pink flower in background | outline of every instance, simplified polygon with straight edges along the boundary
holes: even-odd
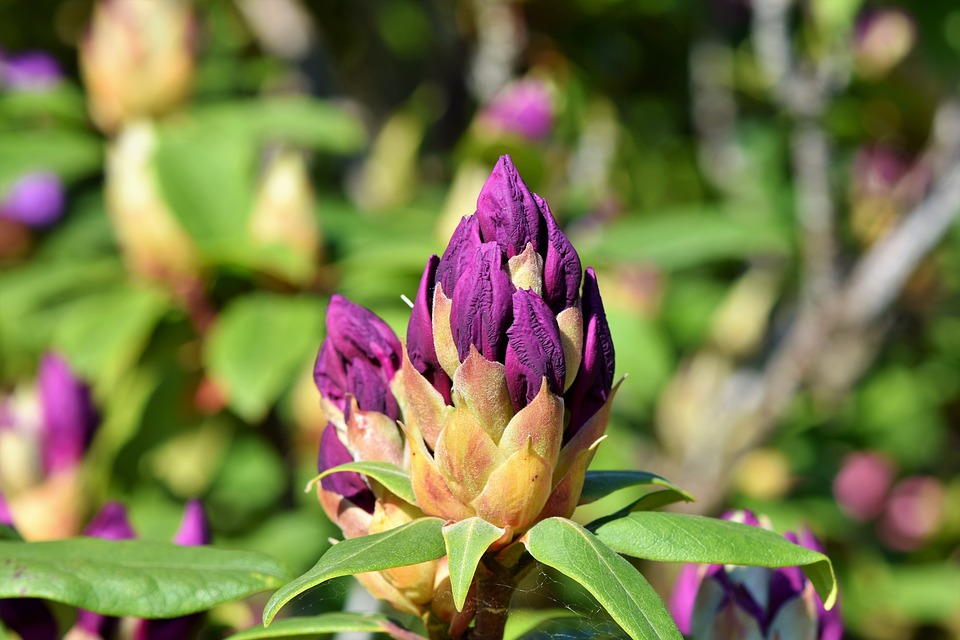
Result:
[[[912,476],[903,480],[896,485],[891,492],[882,518],[878,524],[878,529],[881,540],[890,548],[901,551],[911,551],[921,546],[939,527],[944,517],[945,493],[943,485],[935,478],[928,476]]]
[[[55,173],[44,171],[38,171],[21,176],[4,192],[0,194],[0,217],[32,227],[43,227],[51,225],[62,216],[65,205],[65,196],[63,184]]]
[[[60,83],[62,79],[62,72],[59,65],[54,58],[44,52],[34,51],[13,55],[0,51],[0,87],[20,91],[37,91],[49,89]]]
[[[485,107],[480,116],[480,121],[483,125],[500,132],[517,135],[528,139],[535,140],[546,138],[552,130],[554,119],[554,99],[546,82],[536,78],[529,78],[514,82],[506,87]]]
[[[854,520],[864,521],[876,518],[883,510],[886,499],[895,476],[891,463],[882,455],[871,452],[855,452],[845,458],[833,484],[833,493],[841,509]]]

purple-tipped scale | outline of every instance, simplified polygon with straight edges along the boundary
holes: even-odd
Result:
[[[507,383],[514,409],[519,411],[535,398],[542,385],[542,380],[546,378],[549,391],[560,396],[566,374],[564,357],[557,320],[545,302],[533,292],[521,289],[514,293],[512,299],[514,320],[507,332],[508,340],[505,363]]]
[[[592,268],[587,267],[584,279],[582,301],[584,336],[584,346],[581,364],[576,378],[565,396],[566,404],[570,411],[571,416],[565,439],[569,440],[584,423],[606,403],[612,388],[615,369],[615,354],[612,338],[605,314],[595,274]]]
[[[406,347],[411,364],[419,371],[444,398],[445,404],[451,404],[451,380],[441,366],[437,355],[432,326],[432,308],[439,258],[434,254],[428,260],[422,276],[408,325]]]
[[[539,251],[542,229],[544,220],[536,201],[519,174],[510,157],[505,155],[501,157],[479,194],[476,214],[483,239],[487,242],[496,241],[509,258],[522,252],[528,243],[532,244],[535,251]]]
[[[473,261],[474,257],[482,242],[477,215],[463,217],[460,221],[438,263],[435,276],[435,283],[440,284],[444,294],[447,298],[451,298],[455,287],[461,275]]]
[[[546,220],[546,245],[544,253],[543,298],[555,314],[579,304],[582,267],[578,254],[570,241],[558,226],[546,202],[534,193],[533,196]]]
[[[506,332],[512,320],[512,296],[515,289],[505,269],[504,257],[497,243],[489,242],[481,245],[471,262],[461,275],[453,294],[450,318],[453,339],[461,362],[465,360],[470,351],[470,345],[475,346],[483,357],[491,361],[503,361],[506,345]]]

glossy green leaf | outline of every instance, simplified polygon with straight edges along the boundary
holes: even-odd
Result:
[[[28,172],[41,170],[54,172],[64,180],[69,181],[97,172],[102,162],[102,144],[98,138],[82,130],[52,129],[14,129],[0,131],[0,191],[5,190],[11,182]]]
[[[410,504],[416,505],[416,498],[411,485],[409,474],[398,466],[382,461],[356,461],[347,463],[328,469],[314,477],[307,485],[305,491],[308,492],[323,478],[337,472],[350,471],[358,472],[376,480],[392,493]]]
[[[228,636],[226,640],[264,640],[272,638],[298,637],[347,632],[370,633],[383,632],[389,620],[386,616],[378,614],[346,612],[336,612],[310,616],[285,618],[276,621],[268,627],[258,626],[249,628]]]
[[[685,562],[773,567],[801,566],[813,584],[827,608],[832,607],[837,595],[837,586],[831,561],[822,554],[793,543],[777,533],[762,528],[724,520],[676,513],[636,512],[597,528],[596,536],[617,552],[644,559],[666,562]]]
[[[265,625],[269,625],[280,609],[298,595],[326,581],[337,577],[416,564],[440,558],[446,553],[441,528],[444,521],[438,518],[422,518],[381,533],[342,541],[330,548],[311,570],[280,588],[271,598],[264,610],[263,619]]]
[[[580,504],[585,504],[595,501],[621,489],[639,485],[654,485],[666,488],[676,492],[689,501],[695,501],[691,495],[664,478],[652,473],[640,471],[616,470],[614,471],[588,471],[586,474],[583,489],[581,493]]]
[[[496,526],[478,517],[472,517],[443,527],[442,531],[449,563],[451,586],[455,605],[458,611],[462,611],[472,581],[481,558],[491,544],[504,535],[505,529]]]
[[[229,406],[247,420],[256,421],[262,418],[271,406],[288,386],[321,342],[323,326],[323,307],[316,299],[288,297],[262,293],[246,296],[226,308],[209,334],[204,355],[208,370],[226,393]]]
[[[137,540],[110,541],[97,538],[76,538],[49,542],[20,542],[0,541],[0,598],[35,597],[56,601],[107,615],[152,618],[174,617],[208,609],[213,606],[279,586],[286,578],[286,571],[273,559],[261,553]]]
[[[645,495],[612,514],[593,521],[586,525],[587,529],[593,532],[602,525],[625,516],[636,511],[653,511],[672,504],[689,501],[689,496],[671,489],[659,490]]]
[[[681,636],[663,602],[647,581],[631,564],[578,524],[562,518],[550,518],[542,521],[529,530],[523,539],[529,552],[538,561],[559,571],[580,583],[591,593],[611,616],[632,638],[655,640],[666,639],[681,640]]]
[[[511,610],[504,629],[503,640],[518,640],[545,622],[567,618],[578,618],[579,614],[569,609],[557,608],[549,609],[531,609]]]

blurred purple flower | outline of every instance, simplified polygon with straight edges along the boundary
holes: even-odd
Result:
[[[547,138],[552,130],[554,119],[554,99],[546,82],[537,78],[527,78],[513,83],[504,88],[483,110],[480,115],[480,123],[497,131],[516,135],[532,140]]]
[[[850,517],[860,521],[869,520],[876,517],[881,513],[894,478],[894,469],[888,460],[879,454],[870,452],[856,452],[845,457],[833,484],[833,492],[839,506]]]
[[[890,492],[886,507],[878,526],[881,540],[889,547],[901,551],[912,551],[920,547],[937,529],[943,520],[946,500],[944,487],[940,481],[930,476],[911,476],[899,482]]]
[[[46,90],[60,83],[63,75],[59,65],[54,58],[43,52],[33,51],[15,55],[6,54],[0,51],[0,87],[6,87],[14,90],[29,91]]]
[[[760,567],[729,567],[722,565],[700,565],[688,564],[683,567],[675,585],[670,604],[670,610],[681,632],[694,638],[713,638],[717,640],[740,640],[747,638],[762,640],[842,640],[843,629],[838,606],[827,612],[808,579],[798,567],[768,569]],[[791,542],[822,552],[821,545],[808,530],[798,535],[787,532],[786,536]],[[741,511],[724,514],[723,518],[755,526],[765,526],[751,512]]]
[[[38,374],[38,382],[43,422],[43,447],[42,452],[46,474],[51,474],[75,467],[82,459],[88,447],[99,418],[92,401],[89,388],[73,374],[67,362],[57,354],[49,353],[42,358]]]
[[[17,180],[13,184],[0,200],[0,217],[32,227],[45,227],[57,221],[63,213],[65,204],[65,195],[62,183],[57,175],[51,172],[39,171],[25,175]]]

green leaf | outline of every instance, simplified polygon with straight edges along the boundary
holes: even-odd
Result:
[[[669,489],[649,493],[636,500],[625,507],[612,514],[593,521],[586,525],[587,530],[594,532],[604,524],[624,517],[635,511],[653,511],[668,505],[680,502],[690,502],[688,495]]]
[[[148,618],[175,617],[199,611],[267,589],[275,588],[286,579],[286,571],[271,558],[260,553],[136,540],[113,541],[96,538],[76,538],[49,542],[0,542],[0,598],[36,597],[59,602],[111,616],[130,616]]]
[[[596,536],[617,552],[644,559],[666,562],[684,562],[757,566],[772,568],[800,566],[810,579],[827,608],[832,607],[837,595],[837,586],[832,565],[828,558],[822,554],[791,542],[779,534],[762,528],[724,520],[676,513],[636,512],[597,528]]]
[[[41,170],[54,172],[62,179],[69,182],[97,171],[102,164],[101,144],[98,138],[80,130],[52,129],[13,129],[0,132],[0,191],[5,190],[11,182],[28,172]]]
[[[640,471],[615,470],[617,471],[587,471],[580,499],[580,504],[585,504],[595,501],[621,489],[639,485],[656,485],[675,491],[689,501],[695,501],[691,495],[664,478],[652,473]]]
[[[622,222],[607,226],[577,244],[584,264],[637,263],[652,263],[664,269],[688,268],[721,260],[742,259],[759,254],[787,255],[790,251],[789,228],[772,220],[749,216],[735,217],[720,209],[704,207],[694,210],[661,211],[655,216],[624,216]]]
[[[578,618],[579,614],[569,609],[561,608],[557,609],[543,609],[511,610],[504,629],[503,640],[518,640],[545,622],[567,618]]]
[[[653,640],[670,638],[676,640],[683,639],[661,599],[646,580],[631,564],[578,524],[564,518],[549,518],[532,527],[522,539],[531,555],[540,562],[557,570],[580,583],[592,594],[611,616],[632,638]]]
[[[504,535],[505,529],[496,526],[478,517],[472,517],[443,527],[442,532],[446,547],[446,553],[448,557],[451,585],[455,605],[458,611],[462,610],[479,561],[490,545]]]
[[[205,364],[211,374],[227,394],[229,406],[246,420],[255,422],[261,419],[292,381],[302,366],[316,351],[321,340],[323,327],[323,308],[315,298],[297,298],[259,293],[246,296],[227,307],[209,334],[204,355]]]
[[[341,576],[411,565],[438,559],[446,553],[441,532],[443,520],[436,518],[422,518],[381,533],[345,540],[336,544],[325,553],[311,570],[280,588],[271,598],[264,609],[263,620],[265,625],[269,625],[280,609],[296,596],[328,580]]]
[[[337,612],[311,616],[287,618],[275,621],[269,628],[261,626],[249,628],[228,636],[226,640],[263,640],[273,638],[296,637],[345,632],[371,633],[384,632],[389,620],[386,616],[378,614],[345,612]]]
[[[411,485],[409,474],[399,467],[388,462],[380,461],[356,461],[347,463],[328,469],[314,477],[306,486],[305,492],[309,492],[321,479],[334,473],[345,471],[354,471],[369,476],[381,484],[392,493],[412,505],[417,505],[416,498]]]

